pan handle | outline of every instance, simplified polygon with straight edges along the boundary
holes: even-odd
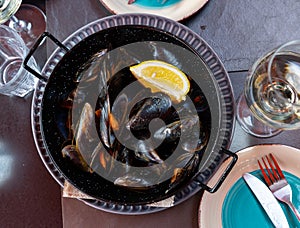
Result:
[[[222,147],[222,152],[232,157],[232,159],[230,163],[225,170],[219,179],[213,187],[210,187],[196,180],[195,182],[200,185],[203,189],[211,193],[213,193],[217,191],[224,181],[236,163],[238,159],[238,156],[234,153],[230,151],[223,148]]]
[[[49,38],[57,45],[62,48],[66,51],[68,52],[70,50],[58,40],[51,34],[48,32],[44,32],[37,40],[33,47],[29,50],[29,52],[25,58],[23,64],[24,68],[29,72],[41,80],[46,81],[48,80],[48,77],[42,75],[28,65],[28,62],[33,55],[36,50],[41,44],[44,40],[44,39],[48,37]]]

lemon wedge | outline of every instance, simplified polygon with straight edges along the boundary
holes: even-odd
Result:
[[[161,92],[165,93],[170,96],[171,100],[175,102],[180,102],[186,99],[186,95],[190,89],[190,83],[186,75],[179,69],[173,65],[167,63],[162,61],[156,60],[149,60],[140,63],[131,67],[130,68],[131,73],[146,87],[151,89],[152,92]]]

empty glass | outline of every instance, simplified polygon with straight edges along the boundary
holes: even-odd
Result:
[[[6,95],[13,95],[17,96],[22,97],[26,96],[29,92],[33,90],[38,79],[31,74],[23,68],[23,63],[24,59],[29,51],[19,34],[9,27],[4,25],[0,25],[0,93]],[[37,70],[37,66],[35,61],[32,57],[29,62],[29,65]]]

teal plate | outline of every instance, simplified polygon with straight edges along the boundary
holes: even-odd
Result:
[[[257,228],[264,224],[263,228],[264,227],[274,227],[271,221],[250,189],[247,185],[243,178],[240,178],[231,188],[227,194],[224,201],[222,208],[222,222],[223,228],[246,227],[252,228]],[[284,171],[284,175],[290,184],[292,188],[293,194],[293,202],[296,208],[300,209],[300,179],[294,175],[290,173]],[[292,213],[288,206],[280,202],[280,204],[287,218],[290,227],[300,228],[300,224],[297,219]],[[263,180],[260,170],[257,170],[250,173]]]
[[[152,7],[167,7],[174,4],[178,3],[181,0],[169,0],[164,3],[165,4],[161,4],[162,0],[161,1],[157,1],[143,0],[136,0],[135,3],[136,4],[141,5],[139,6]]]

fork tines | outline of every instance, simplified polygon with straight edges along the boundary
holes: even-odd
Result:
[[[263,157],[262,159],[265,168],[264,170],[261,163],[258,159],[258,163],[266,183],[273,194],[277,199],[287,204],[291,209],[294,213],[298,220],[299,222],[300,220],[300,215],[298,211],[295,207],[292,202],[292,191],[291,187],[285,178],[285,177],[275,158],[272,154],[265,156],[265,160]],[[266,168],[267,172],[265,170]]]
[[[262,172],[263,176],[265,180],[269,186],[278,181],[281,179],[285,179],[284,175],[277,162],[274,156],[270,153],[269,156],[267,155],[266,154],[265,159],[263,158],[262,159],[265,169],[262,167],[262,165],[258,159],[258,162],[259,166]],[[267,172],[266,174],[265,170],[266,168]],[[266,158],[267,162],[267,164],[265,160]]]

